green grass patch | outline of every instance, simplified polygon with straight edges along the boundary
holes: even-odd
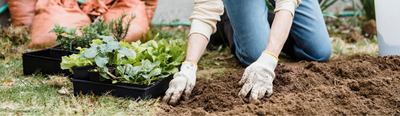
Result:
[[[154,99],[144,98],[140,100],[130,98],[114,97],[110,95],[97,96],[93,95],[80,95],[74,96],[72,83],[69,81],[68,77],[60,75],[45,75],[35,74],[26,76],[22,74],[22,58],[8,58],[6,59],[0,59],[0,63],[2,66],[0,69],[0,115],[150,115],[155,113],[158,103],[158,99]]]
[[[369,55],[375,57],[379,55],[378,43],[377,40],[376,36],[371,39],[366,39],[365,41],[361,42],[350,43],[344,42],[346,41],[341,38],[337,37],[331,37],[332,47],[332,52],[330,60],[333,60],[347,58],[351,58],[355,56]]]

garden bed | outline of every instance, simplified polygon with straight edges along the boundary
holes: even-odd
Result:
[[[400,67],[400,56],[372,57],[368,56],[364,56],[360,58],[349,60],[328,61],[328,63],[308,62],[304,62],[287,65],[284,63],[279,64],[275,70],[276,78],[274,81],[274,94],[269,98],[265,97],[261,99],[261,103],[248,103],[248,99],[242,99],[237,96],[241,88],[238,82],[241,79],[244,69],[238,71],[226,72],[224,77],[218,78],[198,79],[189,100],[185,101],[181,101],[175,106],[163,104],[160,107],[165,111],[160,114],[181,115],[203,115],[207,114],[226,115],[368,115],[396,115],[400,114],[400,90],[399,86],[400,82],[400,77],[399,73]]]

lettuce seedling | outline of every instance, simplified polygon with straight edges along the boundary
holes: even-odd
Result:
[[[153,81],[165,78],[169,76],[178,72],[179,71],[177,67],[180,63],[185,58],[187,45],[181,40],[171,40],[168,42],[164,39],[157,41],[151,40],[143,44],[142,45],[140,41],[132,43],[131,45],[123,44],[129,49],[135,51],[136,55],[134,59],[128,57],[128,60],[122,62],[127,65],[116,66],[116,76],[120,76],[118,80],[113,80],[113,83],[119,82],[122,83],[128,83],[137,84],[144,85],[142,84],[148,85],[152,84]]]
[[[94,61],[95,62],[92,58],[91,60],[86,58],[79,57],[83,52],[86,48],[82,48],[78,47],[77,49],[81,51],[80,52],[79,54],[73,54],[69,56],[63,56],[62,58],[62,62],[60,63],[61,69],[66,70],[64,69],[69,69],[70,72],[74,73],[71,68],[73,67],[84,66],[89,66],[94,65]]]
[[[120,65],[122,65],[117,62],[113,62],[118,59],[117,58],[118,54],[124,55],[120,58],[125,59],[129,59],[126,57],[133,57],[134,55],[125,47],[121,47],[121,44],[112,36],[101,36],[102,40],[94,40],[92,44],[90,44],[91,47],[85,50],[84,51],[80,56],[81,57],[89,59],[94,59],[95,62],[100,72],[100,75],[107,79],[111,79],[107,75],[106,73],[110,73],[107,66],[115,67]]]
[[[145,85],[151,85],[156,80],[162,79],[178,72],[179,71],[177,66],[182,62],[186,55],[187,44],[180,39],[168,41],[164,39],[157,41],[151,40],[145,43],[141,43],[141,41],[130,43],[122,41],[118,42],[114,37],[108,36],[101,36],[102,40],[98,39],[92,40],[91,48],[86,48],[80,49],[81,51],[77,59],[75,54],[68,57],[63,57],[62,68],[64,69],[68,69],[74,66],[81,65],[87,65],[92,63],[97,65],[101,76],[100,80],[107,79],[112,80],[113,83],[125,83]],[[109,73],[108,67],[115,67],[115,73],[113,74]]]

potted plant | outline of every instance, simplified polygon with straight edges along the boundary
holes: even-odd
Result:
[[[81,48],[79,47],[76,49],[80,50],[79,54],[73,54],[68,56],[64,56],[62,57],[62,61],[60,64],[61,69],[68,70],[73,74],[75,79],[88,80],[89,80],[89,74],[87,71],[90,69],[95,67],[95,64],[93,59],[90,60],[85,58],[80,57],[80,56],[86,48]]]
[[[67,56],[75,53],[75,54],[79,53],[78,48],[87,48],[93,39],[98,39],[102,35],[109,35],[108,29],[103,28],[108,26],[101,21],[92,24],[88,26],[80,28],[79,31],[83,33],[80,37],[76,33],[77,29],[75,28],[66,30],[68,29],[65,27],[60,27],[60,25],[56,23],[55,28],[50,31],[56,33],[57,37],[56,41],[58,45],[48,48],[49,49],[40,50],[32,52],[24,53],[22,57],[23,57],[23,66],[24,74],[27,75],[40,71],[43,74],[50,74],[63,73],[67,75],[71,75],[70,71],[60,68],[60,64],[63,56]]]
[[[77,58],[77,56],[81,54],[86,48],[88,48],[93,41],[98,39],[102,40],[101,36],[115,35],[118,41],[122,40],[126,35],[129,29],[130,23],[134,17],[133,17],[124,25],[122,19],[128,15],[124,14],[121,17],[111,21],[106,25],[103,20],[96,21],[89,26],[79,29],[80,32],[82,32],[82,36],[75,36],[75,29],[71,29],[66,32],[66,28],[57,26],[50,32],[55,32],[57,36],[58,47],[54,48],[59,49],[65,50],[74,51],[75,54],[79,53],[78,55],[64,56],[62,58],[61,69],[69,69],[72,74],[74,74],[74,78],[78,79],[89,80],[89,74],[87,70],[95,67],[94,60],[86,60],[82,58]],[[81,52],[76,52],[77,49]],[[62,36],[63,34],[69,36]]]
[[[112,36],[101,36],[102,40],[96,39],[98,40],[94,40],[92,44],[90,45],[91,47],[85,50],[85,51],[79,56],[90,60],[94,60],[97,66],[95,69],[91,69],[88,71],[97,76],[92,79],[93,76],[91,76],[91,80],[94,81],[104,80],[104,78],[109,79],[111,79],[106,75],[111,75],[111,73],[115,68],[116,67],[121,65],[120,60],[128,59],[128,57],[132,57],[134,55],[125,47],[121,47],[121,44]]]
[[[92,44],[92,47],[85,50],[80,56],[90,59],[94,59],[98,67],[90,70],[90,71],[97,72],[98,76],[93,76],[89,81],[87,80],[72,79],[75,93],[93,93],[97,95],[111,91],[111,94],[118,96],[129,96],[135,98],[146,95],[151,95],[152,97],[156,97],[166,91],[169,85],[169,81],[172,80],[172,75],[179,71],[177,67],[184,58],[187,44],[180,40],[171,40],[168,42],[164,39],[157,42],[153,40],[151,40],[143,44],[139,41],[130,44],[126,42],[119,42],[121,47],[119,49],[116,42],[114,47],[107,49],[111,40],[107,37],[103,39],[104,43],[97,44]],[[128,56],[127,53],[118,51],[122,48],[133,54]],[[104,51],[109,50],[109,52],[103,52],[102,48]]]
[[[63,73],[69,75],[74,74],[73,71],[74,70],[82,72],[86,72],[86,68],[91,68],[94,66],[87,64],[76,64],[75,67],[69,67],[61,66],[61,69],[59,64],[63,61],[61,57],[80,53],[78,48],[88,48],[93,39],[101,39],[100,36],[118,35],[123,37],[127,34],[130,20],[129,19],[128,26],[124,26],[122,19],[127,16],[124,14],[119,18],[110,22],[109,24],[105,24],[103,20],[97,21],[87,26],[77,29],[76,28],[68,29],[66,27],[62,27],[56,23],[54,29],[50,30],[51,33],[55,33],[57,37],[56,42],[58,45],[42,50],[32,52],[24,53],[22,57],[23,57],[23,70],[25,75],[29,75],[38,71],[43,74],[52,74]],[[81,73],[77,73],[74,78],[86,78],[88,74]],[[81,33],[80,35],[76,34],[77,31]],[[122,39],[120,36],[118,39]]]

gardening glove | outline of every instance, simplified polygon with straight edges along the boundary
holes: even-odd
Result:
[[[163,102],[168,103],[172,105],[175,105],[181,96],[184,91],[184,97],[187,101],[195,85],[196,79],[196,77],[197,65],[192,61],[187,60],[182,64],[180,72],[176,73],[170,83],[169,86],[168,90],[167,90],[163,99]]]
[[[244,98],[249,92],[251,89],[250,100],[252,102],[263,97],[266,93],[267,91],[267,96],[268,96],[272,95],[273,91],[273,81],[275,77],[274,71],[276,66],[279,59],[273,54],[269,52],[265,51],[264,51],[258,59],[257,61],[256,61],[246,68],[242,78],[239,82],[240,85],[244,85],[239,93],[239,97]]]

